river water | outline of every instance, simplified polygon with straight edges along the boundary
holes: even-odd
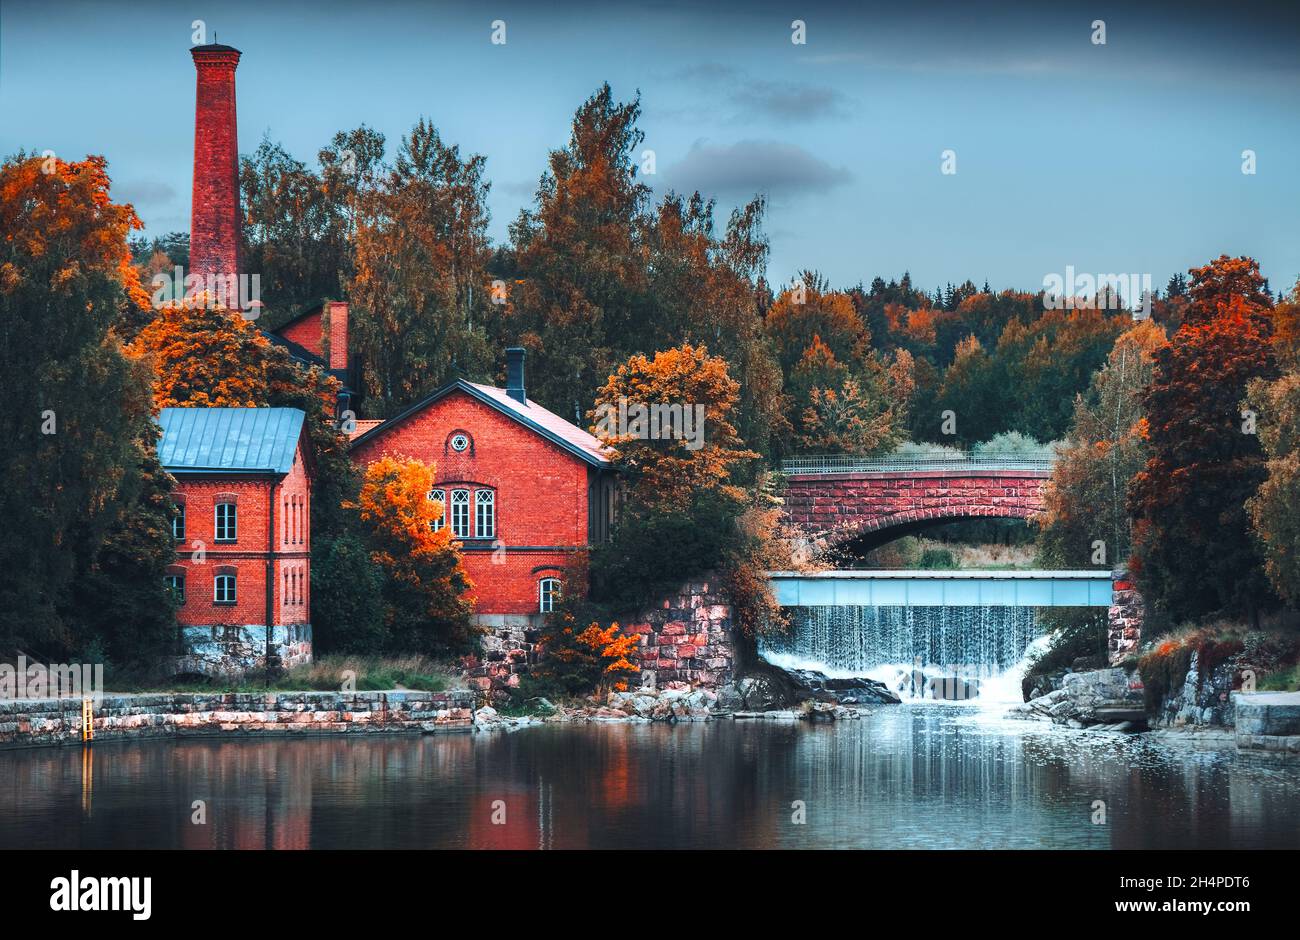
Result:
[[[863,720],[821,724],[772,720],[676,724],[545,725],[505,734],[106,742],[90,747],[0,752],[0,849],[37,848],[1192,848],[1300,848],[1300,765],[1164,745],[1139,736],[1079,731],[997,718],[995,712],[966,704],[909,703],[877,707]]]

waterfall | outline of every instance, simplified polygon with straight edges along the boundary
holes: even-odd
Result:
[[[791,620],[788,634],[762,638],[759,649],[768,660],[784,666],[816,669],[831,675],[866,675],[884,666],[913,664],[986,675],[1000,673],[1020,662],[1028,646],[1040,633],[1033,608],[1001,606],[941,607],[900,607],[830,606],[786,608]]]

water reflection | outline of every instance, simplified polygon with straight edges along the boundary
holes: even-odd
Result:
[[[1170,749],[1134,739],[989,720],[975,711],[936,705],[881,708],[865,721],[834,724],[727,722],[714,724],[550,726],[502,736],[368,737],[96,744],[85,758],[80,748],[0,753],[0,847],[369,848],[997,848],[1300,847],[1300,766]],[[206,804],[206,825],[192,824],[195,800]],[[1092,823],[1098,801],[1105,805],[1105,824]],[[806,823],[798,825],[796,800],[803,803]]]

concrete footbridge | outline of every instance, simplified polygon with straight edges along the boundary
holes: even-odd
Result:
[[[1109,607],[1113,604],[1115,578],[1111,570],[840,570],[810,573],[775,571],[767,573],[778,603],[784,607],[815,606],[904,606],[908,607],[975,606],[1068,607],[1078,606]]]

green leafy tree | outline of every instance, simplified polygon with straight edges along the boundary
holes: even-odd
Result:
[[[486,159],[479,154],[462,158],[458,146],[445,144],[433,124],[421,119],[401,143],[394,165],[371,194],[361,199],[361,216],[356,228],[356,273],[349,290],[355,305],[355,347],[365,365],[371,410],[390,417],[459,375],[481,380],[488,377],[492,360],[486,322],[493,303],[485,265],[489,261],[486,200],[489,184],[482,179]]]
[[[619,358],[613,347],[616,337],[639,335],[648,307],[642,216],[650,189],[638,180],[638,148],[645,137],[636,125],[641,108],[639,99],[618,103],[606,83],[576,111],[568,145],[551,153],[532,208],[524,210],[511,228],[519,279],[510,297],[510,328],[533,362],[530,396],[578,424],[592,405],[596,388],[612,370]]]
[[[0,463],[6,483],[1,490],[0,562],[6,574],[0,585],[0,646],[51,656],[87,650],[93,644],[120,660],[165,652],[155,644],[171,634],[171,604],[160,573],[175,552],[158,501],[161,473],[151,455],[156,436],[147,368],[123,354],[116,330],[148,306],[148,298],[138,281],[126,239],[140,224],[131,208],[112,203],[105,160],[94,156],[76,163],[19,155],[0,164],[0,369],[10,379],[9,402],[0,412]],[[105,615],[130,609],[135,613],[122,621]],[[98,587],[93,601],[84,594],[88,583]]]
[[[1150,321],[1141,321],[1118,339],[1105,364],[1094,376],[1088,394],[1076,397],[1073,424],[1059,454],[1045,494],[1045,511],[1040,521],[1039,554],[1042,563],[1051,567],[1081,568],[1125,563],[1132,551],[1131,522],[1125,504],[1131,480],[1146,465],[1148,450],[1141,394],[1152,378],[1154,353],[1167,342],[1162,327]],[[1094,543],[1102,541],[1100,556]]]

